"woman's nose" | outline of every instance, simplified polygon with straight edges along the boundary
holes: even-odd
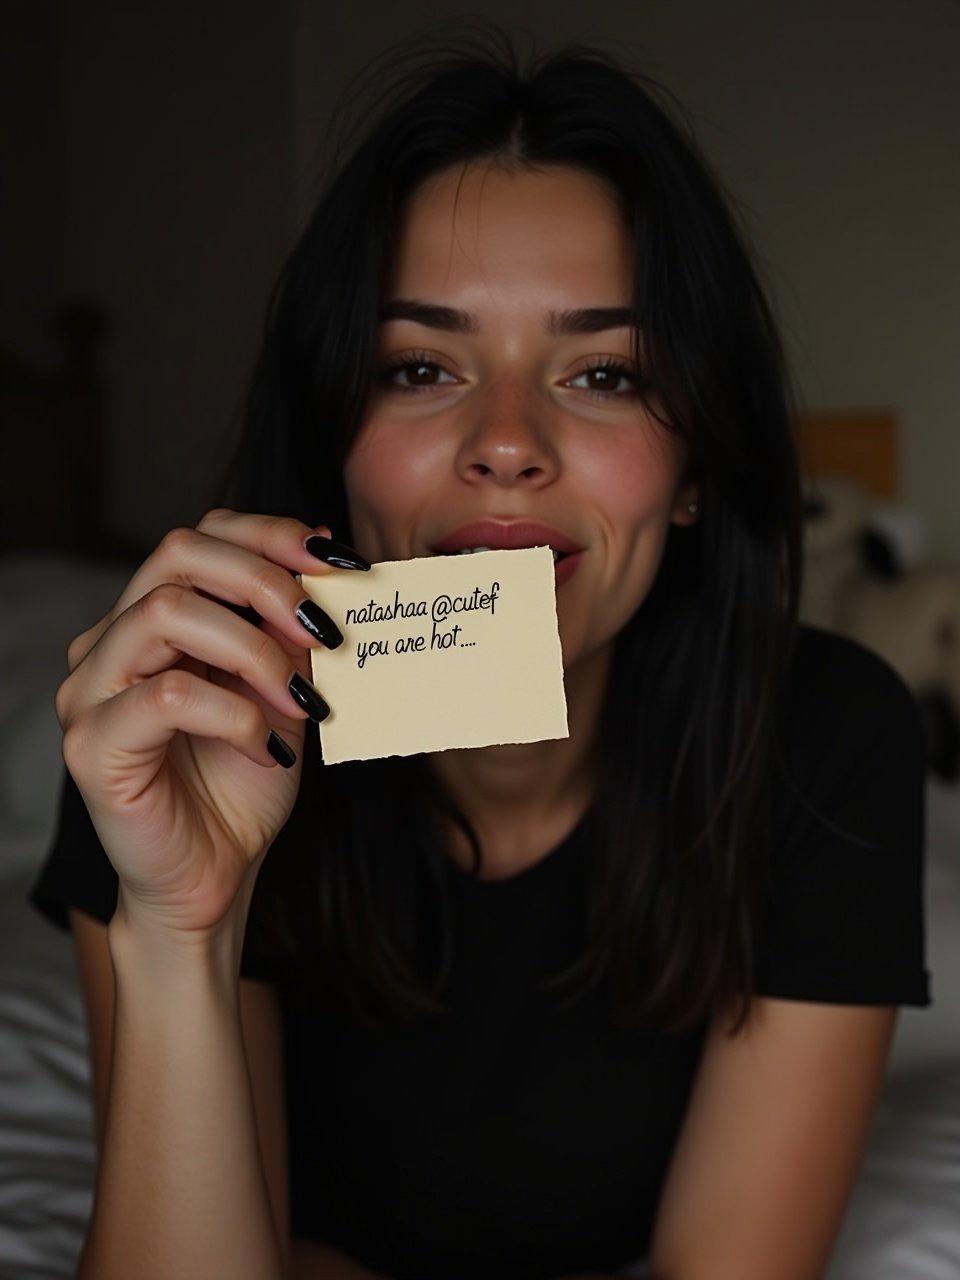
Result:
[[[559,469],[559,459],[549,429],[546,407],[532,404],[532,397],[513,387],[494,390],[470,408],[476,414],[458,452],[458,465],[465,479],[476,480],[485,478],[500,484],[530,483],[544,484],[553,479]]]

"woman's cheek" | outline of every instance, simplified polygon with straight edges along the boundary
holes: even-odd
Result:
[[[643,560],[652,540],[661,543],[664,531],[661,527],[669,522],[674,500],[675,472],[649,451],[621,450],[602,459],[595,457],[580,492],[590,493],[592,505],[606,529],[617,559],[621,561],[618,567],[622,573],[638,553]]]
[[[581,491],[595,511],[605,561],[594,589],[605,638],[620,630],[642,604],[657,577],[669,531],[679,461],[646,434],[636,431],[618,440],[611,440],[609,449],[594,448],[583,474],[587,487]]]
[[[412,423],[367,422],[357,438],[344,467],[343,473],[356,545],[365,555],[369,546],[379,559],[406,554],[404,549],[419,515],[431,494],[436,492],[438,480],[437,468],[442,464],[442,447],[412,429]]]

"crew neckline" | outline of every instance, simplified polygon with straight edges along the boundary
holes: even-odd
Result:
[[[449,857],[445,857],[452,879],[468,893],[472,892],[480,896],[499,896],[517,891],[543,878],[548,871],[568,861],[568,856],[579,846],[588,818],[592,811],[592,804],[584,812],[566,836],[534,862],[512,875],[490,879],[478,879],[461,867]]]

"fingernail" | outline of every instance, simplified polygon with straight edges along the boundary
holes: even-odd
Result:
[[[313,534],[305,539],[304,546],[310,554],[323,561],[337,567],[361,570],[371,570],[371,564],[355,550],[345,544],[318,534]]]
[[[272,757],[284,768],[289,768],[296,762],[296,754],[282,738],[271,728],[267,742],[267,748]]]
[[[305,599],[298,606],[296,610],[296,616],[307,631],[329,648],[335,648],[343,641],[343,635],[330,617],[317,603],[310,599]]]
[[[301,676],[299,672],[295,672],[289,681],[288,688],[295,701],[304,709],[315,722],[323,721],[330,713],[330,708],[315,687]]]

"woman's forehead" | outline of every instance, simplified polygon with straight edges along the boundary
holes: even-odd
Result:
[[[626,304],[632,279],[632,241],[613,199],[599,187],[599,180],[578,170],[558,167],[543,172],[453,169],[427,180],[412,196],[400,217],[385,281],[385,297],[429,297],[480,315],[525,303],[537,309]]]

